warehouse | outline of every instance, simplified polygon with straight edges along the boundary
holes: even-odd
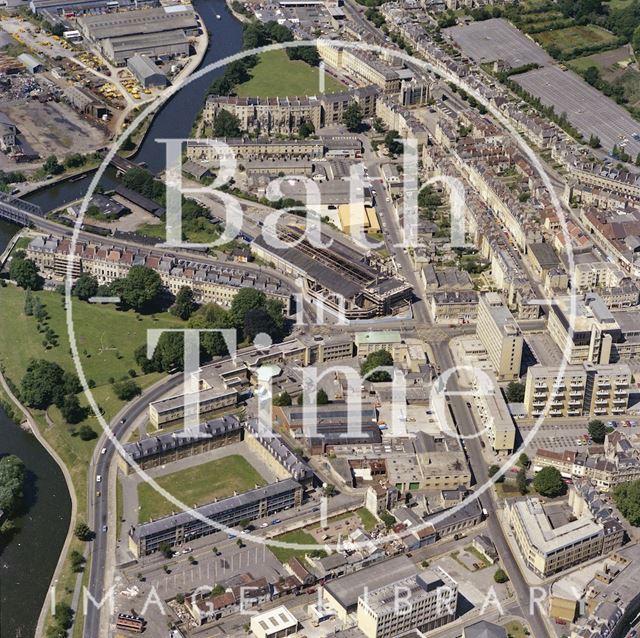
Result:
[[[183,31],[171,31],[173,32],[155,33],[133,37],[125,37],[114,39],[107,39],[102,42],[101,46],[103,54],[117,66],[123,66],[128,59],[136,55],[145,55],[151,58],[158,58],[167,59],[179,57],[187,57],[190,52],[189,42]]]
[[[165,87],[167,84],[167,79],[164,73],[145,55],[135,55],[126,62],[128,67],[144,88],[159,87]]]
[[[44,66],[41,62],[31,55],[27,53],[23,53],[18,56],[18,60],[24,65],[29,72],[34,74],[40,72],[44,70]]]

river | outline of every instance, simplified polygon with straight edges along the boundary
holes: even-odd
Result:
[[[225,68],[220,68],[192,82],[169,99],[155,116],[145,138],[133,159],[137,162],[144,162],[151,171],[158,172],[164,169],[165,144],[156,143],[156,139],[171,138],[184,138],[188,137],[195,119],[201,109],[209,86],[214,78],[222,74]],[[193,4],[209,32],[210,44],[200,68],[240,51],[242,44],[242,25],[231,13],[223,0],[193,0]],[[41,206],[44,211],[49,211],[83,197],[90,182],[88,177],[78,181],[60,183],[28,195],[25,199]],[[100,183],[106,189],[113,188],[116,183],[113,169],[107,169]],[[221,16],[220,20],[216,19],[216,14]]]
[[[0,541],[0,637],[31,638],[34,634],[39,614],[67,533],[71,508],[71,502],[61,470],[33,435],[24,431],[9,419],[0,407],[0,456],[14,454],[22,459],[26,467],[27,477],[25,488],[25,514],[16,521],[19,531],[7,542]],[[19,228],[8,223],[0,222],[0,253]]]
[[[4,548],[0,547],[0,638],[31,638],[34,634],[38,616],[67,532],[70,513],[70,500],[62,474],[55,462],[33,436],[25,432],[9,420],[0,408],[0,454],[15,454],[23,459],[29,472],[26,493],[27,512],[19,522],[20,530]],[[219,69],[191,83],[168,100],[156,115],[145,138],[135,156],[133,161],[144,162],[154,173],[163,169],[164,145],[157,143],[155,139],[188,137],[194,120],[202,106],[211,81],[225,70]],[[204,66],[237,52],[242,46],[242,26],[227,9],[224,0],[192,0],[209,32],[210,44],[202,62]],[[36,192],[24,198],[40,205],[44,211],[49,211],[83,197],[90,182],[88,177],[79,181],[65,182]],[[0,222],[0,253],[17,230],[16,226]],[[108,170],[100,183],[106,189],[113,188],[115,181],[113,172]]]

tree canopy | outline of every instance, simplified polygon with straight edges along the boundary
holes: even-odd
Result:
[[[22,504],[24,483],[25,479],[25,468],[21,459],[14,455],[10,455],[0,458],[0,509],[4,512],[7,517],[12,517],[18,512]]]
[[[636,527],[640,526],[640,480],[619,484],[614,490],[613,497],[617,507],[630,524]]]
[[[588,432],[591,437],[595,443],[602,444],[604,441],[607,433],[607,429],[604,423],[601,420],[595,419],[588,422]]]
[[[370,372],[378,367],[389,366],[393,366],[393,359],[390,353],[385,350],[378,350],[369,354],[361,365],[360,370],[362,377],[372,382],[386,382],[391,381],[391,376],[387,371],[381,370],[374,372]]]
[[[73,294],[80,299],[85,301],[97,294],[99,285],[97,279],[92,275],[87,273],[83,273],[76,282],[73,288]]]
[[[81,390],[80,382],[75,374],[64,371],[62,367],[54,362],[40,359],[38,360],[31,360],[23,377],[20,388],[20,398],[26,405],[39,409],[45,409],[54,404],[62,407],[65,395],[76,394]]]
[[[192,288],[188,286],[183,286],[179,290],[174,303],[170,308],[170,312],[175,316],[185,320],[189,319],[197,307],[194,298],[194,294]]]
[[[566,488],[559,470],[554,467],[545,467],[540,470],[534,478],[533,485],[536,491],[543,496],[553,498],[562,494],[565,492]]]
[[[161,291],[162,285],[160,275],[154,270],[146,266],[136,265],[131,268],[124,279],[115,280],[112,284],[111,288],[115,294],[119,295],[123,304],[137,311],[141,311],[147,309],[156,299]]]
[[[43,280],[38,271],[36,264],[32,260],[22,257],[23,253],[19,253],[14,256],[11,261],[9,272],[10,279],[16,282],[18,286],[25,289],[36,290],[42,287]]]
[[[240,123],[239,119],[235,115],[224,109],[220,109],[214,119],[213,126],[215,137],[237,137],[241,134]]]
[[[525,384],[515,381],[511,381],[508,385],[505,391],[505,394],[508,402],[516,403],[520,403],[524,401],[525,393]]]
[[[358,132],[362,126],[363,116],[362,111],[359,105],[351,102],[343,112],[343,122],[347,129],[352,132]]]

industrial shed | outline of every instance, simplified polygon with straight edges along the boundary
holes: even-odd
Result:
[[[129,69],[144,88],[159,87],[164,87],[167,83],[167,79],[165,75],[151,59],[145,55],[135,55],[127,60],[127,65]]]

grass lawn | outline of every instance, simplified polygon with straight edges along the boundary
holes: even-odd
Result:
[[[514,481],[505,481],[504,483],[495,483],[496,494],[499,499],[506,499],[513,498],[521,496],[521,495]]]
[[[312,545],[317,545],[315,539],[308,533],[302,530],[295,530],[274,537],[274,540],[291,544]],[[303,558],[308,553],[315,550],[300,550],[293,547],[279,547],[268,545],[269,548],[279,561],[285,562],[294,557]],[[326,553],[318,547],[319,551],[325,556]]]
[[[134,312],[121,312],[110,306],[98,306],[74,300],[74,327],[85,373],[88,379],[93,379],[97,386],[91,391],[108,422],[125,403],[115,397],[109,379],[127,376],[130,369],[138,370],[133,355],[135,348],[146,342],[146,328],[175,327],[183,323],[166,313],[155,316],[140,317]],[[71,357],[62,295],[54,292],[34,292],[44,305],[49,316],[47,323],[58,337],[58,345],[49,349],[44,348],[35,317],[24,316],[24,291],[11,285],[0,289],[0,361],[6,377],[18,388],[30,358],[42,358],[56,362],[68,371],[75,372],[75,366]],[[83,441],[73,433],[80,424],[72,427],[65,423],[57,407],[53,406],[47,411],[31,410],[42,434],[59,455],[69,471],[78,503],[78,518],[86,520],[87,473],[96,440]],[[57,586],[58,600],[70,603],[76,576],[67,560],[60,574]],[[135,379],[142,388],[147,387],[162,377],[158,372]],[[102,428],[91,412],[84,422],[99,434]],[[74,538],[70,549],[84,550],[84,544]],[[82,405],[89,405],[85,396],[83,392],[78,396]]]
[[[188,506],[201,505],[212,501],[216,498],[223,498],[233,495],[234,490],[240,493],[254,488],[255,484],[265,485],[265,481],[255,469],[241,455],[232,455],[156,478],[157,483]],[[162,497],[151,485],[144,482],[138,485],[139,512],[138,519],[141,522],[167,515],[176,510],[176,506]]]
[[[524,627],[521,622],[515,621],[510,621],[503,627],[506,629],[507,633],[510,638],[525,638],[531,634],[526,632]]]
[[[365,531],[369,531],[375,528],[378,522],[377,520],[366,508],[362,507],[356,511],[357,516],[358,515],[365,530]]]
[[[251,71],[252,79],[236,87],[236,91],[239,96],[266,97],[301,96],[319,94],[319,71],[317,67],[313,67],[300,60],[289,60],[285,50],[275,50],[261,54],[259,63]],[[325,93],[331,93],[344,91],[346,87],[330,76],[325,73]]]
[[[593,25],[587,25],[585,26],[573,26],[566,28],[534,34],[534,39],[545,48],[551,46],[556,46],[563,52],[570,51],[578,47],[590,46],[594,45],[605,44],[615,40],[616,36],[610,32],[600,27]]]
[[[208,219],[204,218],[198,218],[193,220],[184,220],[182,229],[184,240],[194,243],[210,243],[218,239],[221,233],[219,225]],[[166,233],[165,222],[157,224],[146,223],[138,227],[136,232],[141,235],[161,240],[166,241]]]

